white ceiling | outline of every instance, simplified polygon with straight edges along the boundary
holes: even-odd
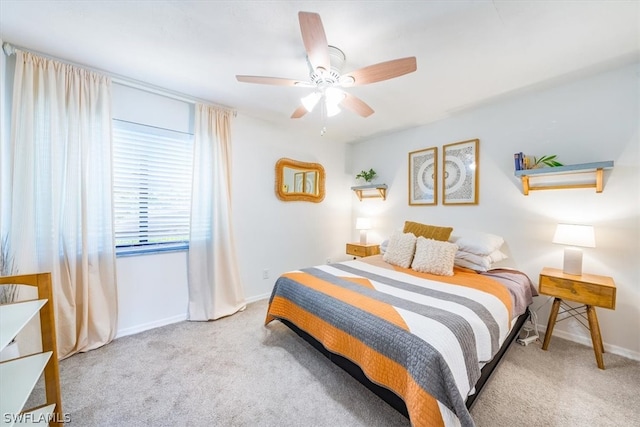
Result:
[[[387,132],[429,123],[492,100],[639,60],[640,50],[640,3],[636,1],[208,1],[26,1],[0,0],[0,38],[14,45],[234,108],[244,114],[285,126],[293,132],[319,131],[322,125],[318,111],[296,120],[288,118],[309,89],[238,83],[235,74],[272,76],[307,80],[308,74],[297,14],[299,10],[320,13],[329,43],[342,49],[346,55],[344,72],[396,58],[416,56],[418,71],[392,80],[348,89],[376,110],[368,119],[348,111],[328,120],[326,137],[336,141],[349,142]]]

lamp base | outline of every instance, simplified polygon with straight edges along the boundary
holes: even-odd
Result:
[[[365,230],[360,230],[360,244],[364,244],[363,245],[367,244],[367,231]]]
[[[572,275],[582,276],[582,261],[583,255],[582,250],[577,248],[567,247],[564,251],[564,258],[563,273]]]

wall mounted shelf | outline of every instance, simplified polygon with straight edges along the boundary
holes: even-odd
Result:
[[[533,169],[515,170],[515,176],[520,178],[522,183],[524,195],[528,195],[529,191],[538,190],[565,189],[590,188],[595,188],[597,193],[603,192],[604,182],[604,169],[608,169],[613,167],[614,161],[604,161],[602,162],[597,162],[564,166],[552,167]],[[572,183],[531,185],[530,178],[537,177],[551,177],[569,174],[593,174],[593,179],[586,183]]]
[[[356,194],[360,201],[365,198],[381,198],[386,201],[386,192],[387,188],[388,188],[386,184],[370,184],[366,185],[350,187]]]

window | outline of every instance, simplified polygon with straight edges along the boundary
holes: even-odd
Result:
[[[114,211],[116,254],[123,255],[183,249],[188,248],[191,196],[193,135],[114,119],[113,121]]]

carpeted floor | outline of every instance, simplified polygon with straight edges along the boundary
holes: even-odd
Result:
[[[213,322],[183,322],[121,338],[99,349],[70,357],[60,362],[63,411],[71,417],[71,426],[410,426],[410,422],[341,370],[278,321],[264,327],[266,300],[250,304],[244,312]],[[598,370],[591,348],[553,337],[549,351],[541,351],[539,342],[528,346],[513,345],[474,406],[472,415],[478,427],[515,426],[640,426],[640,363],[611,354],[604,354],[606,370]],[[32,396],[30,404],[42,399],[42,386]]]

